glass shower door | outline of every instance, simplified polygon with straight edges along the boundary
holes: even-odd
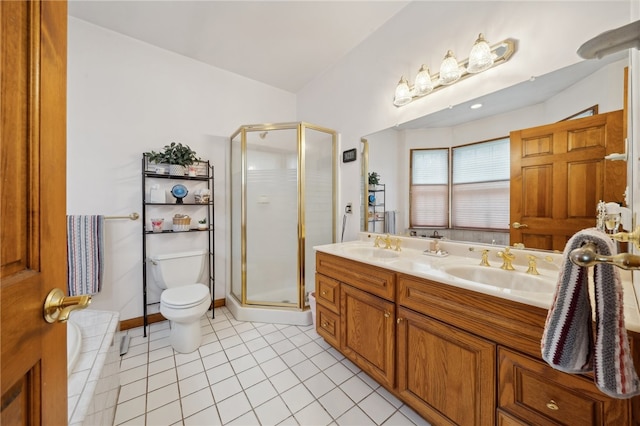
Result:
[[[298,280],[297,276],[298,242],[298,145],[297,128],[272,131],[247,131],[246,163],[246,303],[264,305],[273,304],[298,306]]]

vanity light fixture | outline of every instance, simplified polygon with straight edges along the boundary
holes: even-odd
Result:
[[[416,99],[475,74],[482,72],[508,61],[516,49],[515,41],[511,39],[506,39],[492,46],[489,45],[481,32],[475,42],[467,59],[458,62],[452,50],[447,51],[438,74],[430,75],[427,65],[422,65],[416,77],[413,85],[409,85],[407,79],[402,76],[396,88],[393,103],[398,107],[406,105]]]

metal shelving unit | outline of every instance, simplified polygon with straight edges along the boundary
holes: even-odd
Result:
[[[205,174],[193,176],[173,175],[155,172],[157,165],[149,162],[147,156],[143,154],[141,167],[142,173],[142,241],[143,277],[143,308],[144,338],[147,334],[148,318],[147,283],[147,251],[148,239],[158,238],[172,234],[198,233],[207,232],[209,288],[211,296],[211,304],[212,316],[215,288],[215,280],[214,257],[215,250],[214,243],[214,209],[213,196],[214,168],[209,161],[199,161],[200,169],[207,170]],[[147,228],[147,210],[151,207],[175,207],[176,205],[183,206],[187,209],[205,208],[208,229],[191,229],[184,231],[163,230],[162,232],[155,232]],[[147,201],[151,185],[158,184],[167,187],[179,182],[188,187],[189,182],[196,183],[204,182],[210,193],[209,201],[205,203],[192,202],[179,204],[166,202],[160,203]],[[175,181],[163,184],[168,181]]]

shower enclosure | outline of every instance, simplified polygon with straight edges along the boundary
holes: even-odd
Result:
[[[230,155],[231,159],[231,281],[228,305],[236,318],[242,320],[296,324],[311,324],[311,316],[308,306],[308,295],[315,287],[315,260],[313,246],[335,242],[335,164],[337,135],[335,131],[306,123],[292,123],[248,125],[240,127],[231,137]]]

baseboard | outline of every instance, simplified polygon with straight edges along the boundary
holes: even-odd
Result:
[[[120,321],[120,330],[122,331],[134,328],[141,327],[144,325],[144,317],[139,317]],[[147,320],[148,324],[151,324],[167,320],[159,313],[155,313],[147,316]],[[213,301],[213,307],[216,308],[220,307],[225,306],[225,299],[218,299]]]

